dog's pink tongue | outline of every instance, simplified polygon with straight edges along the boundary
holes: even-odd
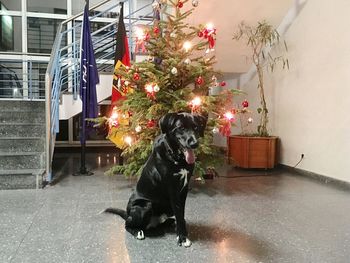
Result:
[[[195,157],[194,150],[190,149],[186,149],[184,152],[185,158],[187,163],[189,164],[193,164],[195,161]]]

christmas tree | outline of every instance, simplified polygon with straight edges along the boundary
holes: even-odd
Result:
[[[200,176],[223,161],[224,157],[219,148],[213,145],[213,133],[219,132],[228,135],[236,113],[231,109],[233,95],[240,92],[236,90],[229,90],[224,81],[217,83],[218,73],[214,71],[213,66],[215,62],[214,52],[216,29],[211,25],[194,27],[185,22],[186,18],[192,14],[193,8],[187,11],[182,12],[184,6],[188,1],[163,0],[154,2],[153,6],[156,12],[162,15],[163,19],[155,22],[152,27],[143,30],[143,36],[138,36],[137,49],[146,50],[149,58],[142,62],[134,63],[129,67],[121,65],[115,72],[119,79],[118,88],[125,96],[113,109],[111,116],[99,119],[110,127],[109,137],[118,147],[123,149],[122,155],[125,159],[124,164],[111,167],[110,173],[121,173],[126,176],[135,175],[140,175],[143,166],[152,150],[153,139],[161,133],[157,123],[164,114],[171,112],[190,112],[208,116],[208,120],[205,135],[202,139],[196,153],[197,158],[196,162],[195,175]],[[215,86],[221,86],[224,91],[217,95],[211,95],[211,88]],[[192,7],[198,6],[198,1],[192,0]]]

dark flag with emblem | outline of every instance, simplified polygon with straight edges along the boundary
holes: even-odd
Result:
[[[122,64],[126,66],[130,66],[130,57],[129,52],[128,41],[125,28],[124,20],[123,7],[124,9],[123,3],[121,3],[120,16],[119,14],[118,30],[116,36],[116,50],[114,62],[114,70],[118,69]],[[114,73],[113,78],[112,97],[111,101],[113,106],[123,95],[123,91],[121,90],[120,79]]]
[[[89,13],[89,5],[87,1],[84,9],[83,22],[82,26],[81,49],[80,79],[80,97],[82,101],[82,121],[80,137],[81,145],[81,163],[80,174],[87,174],[85,166],[85,153],[86,131],[86,118],[95,118],[98,116],[97,101],[96,86],[99,82],[99,77],[95,59],[93,46],[92,41],[90,28]]]

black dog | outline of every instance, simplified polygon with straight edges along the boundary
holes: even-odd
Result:
[[[132,234],[138,239],[144,239],[144,230],[151,228],[163,223],[170,217],[175,216],[177,228],[177,239],[178,245],[187,247],[191,246],[191,242],[187,237],[186,223],[184,217],[185,209],[185,205],[188,189],[188,183],[193,172],[195,159],[194,150],[199,144],[198,137],[203,136],[207,119],[203,116],[186,113],[169,113],[162,117],[159,123],[162,133],[155,139],[152,152],[144,167],[141,175],[136,186],[136,190],[131,196],[128,203],[126,211],[120,209],[110,208],[106,209],[105,212],[117,214],[121,216],[125,221],[126,230]]]

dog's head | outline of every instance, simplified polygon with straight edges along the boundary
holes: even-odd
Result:
[[[183,113],[169,113],[162,117],[159,123],[162,133],[166,134],[169,139],[176,142],[178,147],[182,150],[185,156],[186,162],[190,164],[194,163],[195,159],[194,150],[199,145],[198,138],[204,136],[205,127],[206,127],[207,118],[200,115],[195,114]]]

